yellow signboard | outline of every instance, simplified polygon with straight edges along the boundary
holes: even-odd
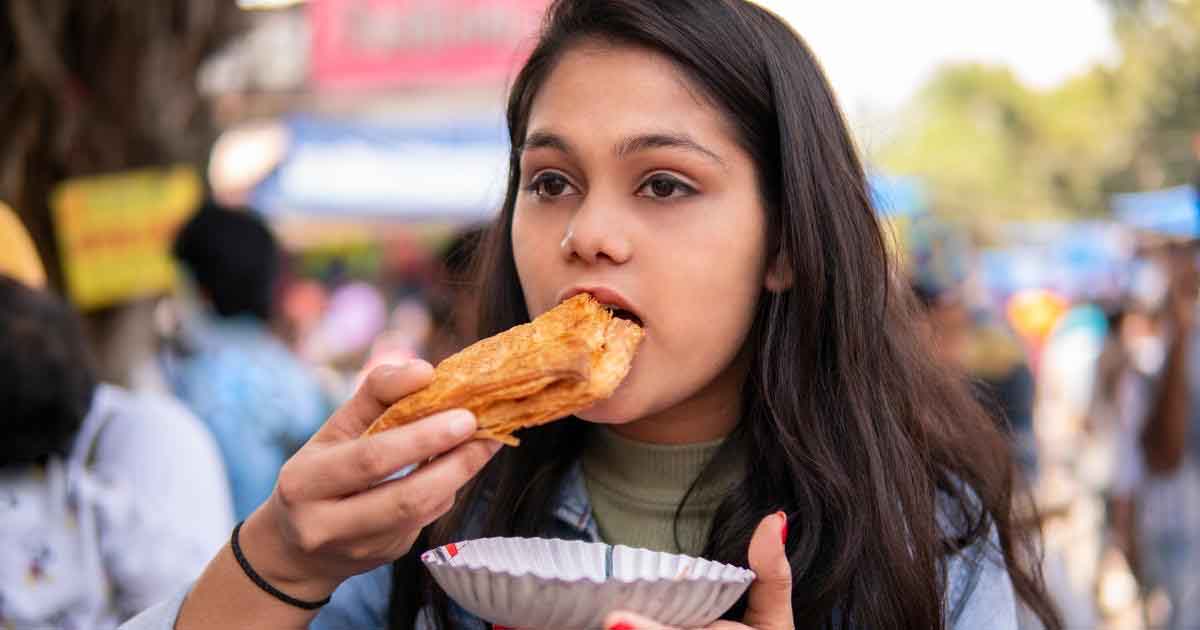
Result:
[[[85,309],[99,308],[166,291],[175,286],[176,272],[168,250],[177,228],[197,209],[202,193],[202,183],[196,170],[188,165],[166,168],[155,168],[67,180],[54,191],[51,201],[68,294],[76,305]]]

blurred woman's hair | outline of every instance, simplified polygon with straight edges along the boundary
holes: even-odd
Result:
[[[745,566],[750,538],[761,517],[781,509],[794,516],[787,547],[795,585],[791,596],[796,628],[942,629],[952,606],[945,567],[950,557],[973,545],[999,549],[1019,599],[1052,630],[1062,627],[1042,584],[1030,532],[1018,525],[1014,504],[1014,460],[1011,444],[972,395],[965,378],[937,363],[914,321],[919,308],[911,291],[896,277],[854,142],[819,64],[804,42],[779,18],[753,3],[736,0],[558,0],[551,5],[537,45],[512,86],[507,113],[511,150],[506,198],[483,252],[482,333],[490,335],[530,319],[515,266],[511,229],[520,180],[520,155],[533,101],[562,56],[579,44],[593,40],[636,47],[669,58],[703,98],[723,114],[734,137],[754,161],[767,221],[767,260],[782,259],[793,271],[797,286],[781,293],[763,291],[747,343],[752,359],[742,394],[742,418],[715,458],[740,450],[747,465],[742,483],[717,508],[702,556]],[[504,449],[464,491],[454,510],[426,531],[412,553],[394,564],[391,628],[412,628],[420,607],[431,602],[443,627],[449,625],[447,600],[418,560],[421,549],[454,541],[469,522],[478,536],[539,536],[548,529],[563,480],[580,455],[587,425],[574,418],[523,431],[520,449]],[[745,601],[725,615],[740,619]]]
[[[487,231],[487,225],[475,225],[458,231],[440,252],[439,258],[440,266],[447,277],[456,281],[468,280],[471,273],[476,267],[475,262],[477,258],[479,249]]]
[[[464,291],[475,292],[477,288],[473,283],[481,245],[487,233],[487,225],[474,225],[458,231],[440,251],[437,258],[437,270],[430,293],[430,307],[435,325],[439,327],[453,327],[455,319],[464,315],[454,312],[455,300],[458,293]]]
[[[0,275],[0,411],[0,425],[3,437],[0,441],[0,467],[43,463],[52,455],[68,455],[73,440],[91,405],[96,383],[92,363],[79,320],[71,307],[54,294],[26,286],[7,276]]]

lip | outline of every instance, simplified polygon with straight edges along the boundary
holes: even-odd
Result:
[[[577,285],[565,289],[557,295],[556,305],[581,293],[589,293],[601,304],[615,307],[629,312],[636,316],[645,328],[646,320],[639,308],[630,300],[619,291],[613,288],[602,286],[593,286]]]

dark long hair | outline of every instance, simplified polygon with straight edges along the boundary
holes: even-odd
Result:
[[[520,175],[519,156],[533,99],[562,54],[579,41],[591,38],[644,47],[671,59],[725,116],[756,165],[768,218],[769,256],[781,255],[795,273],[794,289],[762,295],[748,342],[752,359],[743,392],[742,419],[722,448],[748,452],[745,480],[717,509],[703,556],[745,566],[750,535],[762,517],[781,508],[793,517],[787,547],[795,585],[792,596],[796,627],[943,629],[946,558],[972,544],[988,545],[993,527],[1018,597],[1052,630],[1062,626],[1044,591],[1029,536],[1014,516],[1014,468],[1010,445],[972,395],[964,379],[935,363],[915,323],[915,300],[894,273],[857,152],[834,96],[815,58],[796,33],[768,11],[742,0],[558,0],[550,6],[538,44],[513,84],[506,111],[512,149],[506,198],[481,259],[482,334],[493,334],[529,319],[514,263],[511,228]],[[469,519],[473,536],[535,536],[546,530],[563,476],[580,454],[584,424],[573,418],[523,432],[520,448],[504,450],[462,494],[454,510],[425,531],[412,553],[394,564],[391,628],[412,628],[419,606],[433,602],[438,619],[447,626],[446,599],[417,560],[419,551],[461,537]],[[939,514],[959,524],[947,529],[938,525]],[[483,488],[493,496],[480,511]]]

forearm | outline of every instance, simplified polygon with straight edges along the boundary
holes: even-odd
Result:
[[[423,529],[452,508],[455,495],[500,450],[497,442],[470,439],[478,428],[474,415],[465,410],[450,410],[366,438],[361,435],[393,402],[431,382],[433,367],[418,361],[402,366],[386,366],[374,369],[352,399],[336,412],[309,442],[281,468],[273,495],[250,516],[239,531],[239,548],[251,569],[244,570],[230,545],[225,545],[187,595],[176,618],[174,630],[247,628],[306,629],[317,613],[278,599],[248,577],[252,571],[273,589],[302,603],[326,600],[343,581],[394,561],[408,552]],[[422,461],[425,465],[401,479],[378,483],[396,471]]]
[[[241,568],[234,555],[228,542],[210,563],[185,600],[174,630],[200,630],[236,628],[271,628],[283,630],[305,630],[317,613],[292,606],[275,598],[254,584]],[[247,559],[257,572],[272,585],[291,596],[310,601],[320,600],[332,592],[336,585],[289,580],[282,577],[277,567],[267,560],[273,553],[272,540],[260,521],[262,515],[256,513],[243,527],[240,537],[240,544]]]
[[[1191,342],[1191,331],[1183,330],[1173,342],[1168,355],[1158,400],[1147,420],[1142,439],[1148,469],[1155,474],[1168,474],[1177,468],[1181,461],[1188,429],[1190,402],[1188,352]]]

